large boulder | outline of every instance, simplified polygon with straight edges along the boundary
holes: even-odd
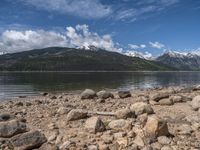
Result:
[[[121,119],[134,118],[135,118],[135,112],[130,110],[131,109],[121,109],[115,112],[115,114],[116,118]]]
[[[28,132],[21,134],[17,135],[11,138],[11,140],[10,140],[15,149],[16,150],[26,150],[31,149],[38,148],[44,143],[47,141],[46,137],[43,135],[45,134],[43,134],[38,131],[30,131],[32,132]]]
[[[67,115],[67,120],[70,121],[82,119],[86,118],[88,116],[88,112],[84,110],[80,109],[72,109]]]
[[[198,110],[200,107],[200,95],[198,96],[196,96],[192,99],[191,104],[191,105],[194,110]]]
[[[155,138],[159,136],[168,136],[169,134],[167,122],[159,118],[155,115],[151,115],[153,116],[148,116],[148,118],[145,126],[144,129],[146,136],[153,138]]]
[[[22,122],[21,122],[18,120],[9,120],[11,121],[4,122],[0,122],[0,137],[7,138],[11,137],[20,133],[26,132],[26,124]]]
[[[114,95],[111,93],[104,90],[100,91],[97,93],[97,95],[98,97],[102,99],[113,98],[114,98]]]
[[[94,91],[90,89],[85,89],[81,94],[81,99],[92,99],[97,96],[95,92],[96,91]]]
[[[110,129],[117,130],[130,130],[132,126],[131,122],[127,120],[121,119],[117,119],[119,120],[114,120],[109,123],[108,126]]]
[[[85,127],[87,130],[93,133],[102,132],[106,129],[104,124],[100,118],[98,117],[92,117],[90,118],[89,118],[86,120]]]
[[[124,91],[119,91],[118,94],[120,98],[124,98],[131,97],[131,95],[130,91],[128,91],[122,90]]]
[[[151,100],[158,102],[159,101],[162,99],[167,98],[169,98],[170,94],[169,96],[169,93],[160,92],[160,93],[153,94],[151,97]]]
[[[142,102],[137,102],[131,105],[133,106],[130,107],[131,111],[134,111],[137,116],[143,114],[143,113],[152,114],[154,113],[154,111],[151,106],[152,105]]]

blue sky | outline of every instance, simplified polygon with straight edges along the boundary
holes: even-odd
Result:
[[[14,0],[0,0],[0,51],[10,52],[14,52],[38,48],[53,46],[82,47],[86,47],[89,45],[93,45],[113,51],[123,52],[128,51],[137,51],[148,54],[150,53],[154,56],[160,55],[164,50],[174,50],[183,52],[200,50],[200,44],[199,40],[200,30],[200,1],[196,0]]]

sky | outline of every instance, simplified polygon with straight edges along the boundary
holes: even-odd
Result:
[[[144,55],[151,56],[156,56],[160,55],[165,51],[170,50],[182,52],[187,52],[200,51],[200,1],[196,0],[0,0],[0,53],[10,53],[34,49],[54,46],[87,48],[91,45],[111,51],[114,51],[124,53],[137,51]]]

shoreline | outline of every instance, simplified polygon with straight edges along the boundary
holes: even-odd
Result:
[[[49,149],[50,150],[58,149],[62,150],[69,149],[87,149],[91,150],[95,149],[103,150],[122,149],[129,150],[130,148],[141,149],[150,147],[155,150],[160,149],[164,150],[184,149],[200,149],[200,119],[198,109],[200,108],[200,104],[193,101],[199,101],[198,96],[200,93],[200,86],[192,87],[171,87],[148,89],[140,89],[128,91],[103,91],[96,93],[91,90],[87,90],[81,94],[81,92],[77,93],[59,93],[55,94],[49,93],[44,93],[40,96],[15,98],[13,101],[0,101],[0,128],[2,128],[2,124],[9,126],[13,131],[11,121],[17,120],[27,125],[27,130],[19,133],[17,132],[5,139],[4,144],[0,146],[9,147],[13,147],[13,138],[17,136],[22,136],[35,135],[37,129],[41,143],[35,147],[41,150]],[[25,147],[28,145],[27,140],[20,143]],[[1,120],[6,114],[10,116],[5,120]],[[0,130],[0,136],[5,135],[4,130]],[[33,144],[35,142],[29,141]]]

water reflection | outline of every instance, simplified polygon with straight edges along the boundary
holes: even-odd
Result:
[[[106,88],[113,89],[121,89],[128,88],[126,89],[145,88],[149,88],[161,86],[168,86],[189,85],[200,84],[200,72],[70,72],[26,72],[16,73],[18,72],[12,73],[5,73],[0,73],[0,98],[4,98],[22,95],[31,95],[36,94],[42,91],[68,91],[81,90],[87,88],[91,88],[97,90]]]

